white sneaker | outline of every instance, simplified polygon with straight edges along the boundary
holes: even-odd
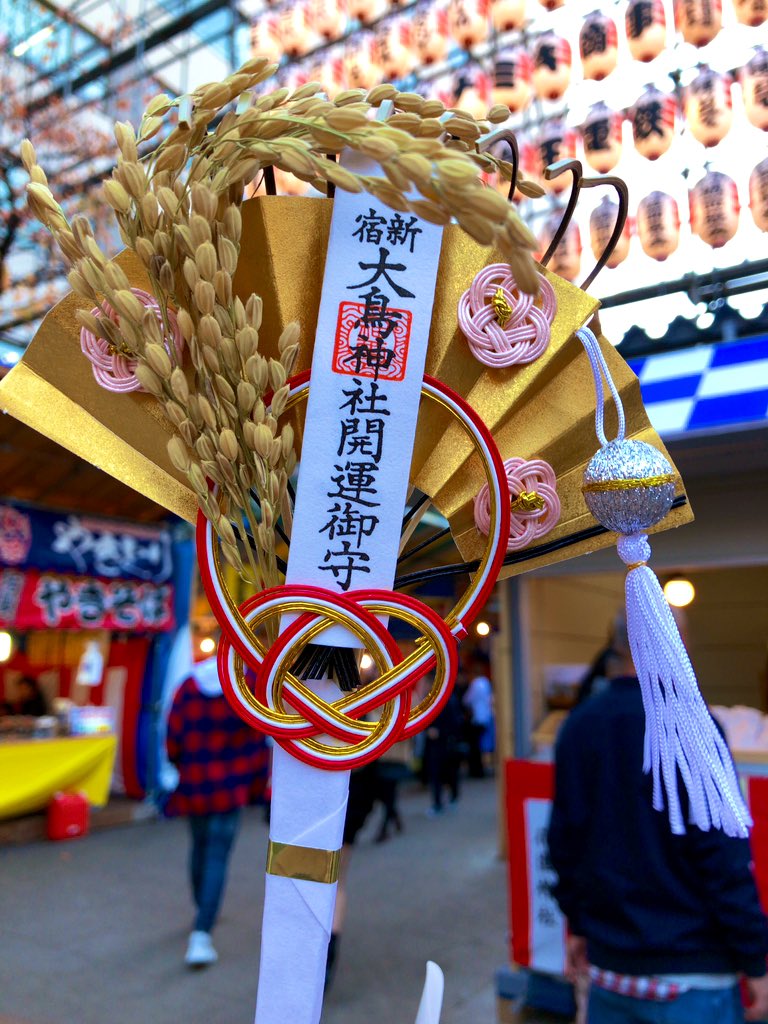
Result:
[[[209,933],[202,931],[193,931],[190,935],[184,962],[190,967],[199,968],[215,963],[218,959],[218,955],[212,943]]]

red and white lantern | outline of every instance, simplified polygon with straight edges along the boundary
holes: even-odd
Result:
[[[562,97],[570,83],[572,58],[570,45],[565,39],[552,33],[546,33],[538,38],[533,48],[533,65],[532,82],[534,90],[541,99],[556,100]]]
[[[636,230],[643,251],[652,258],[660,262],[664,261],[678,248],[680,233],[680,219],[677,203],[669,194],[655,190],[639,202],[636,220]]]
[[[760,47],[742,71],[741,81],[745,108],[748,119],[755,126],[764,131],[768,131],[768,53]]]
[[[319,82],[327,95],[331,99],[345,88],[344,59],[339,55],[327,55],[320,59],[307,65],[303,75],[304,81],[309,82]]]
[[[512,113],[521,111],[529,105],[531,98],[533,62],[529,54],[523,49],[501,51],[497,56],[494,67],[493,102],[506,105]]]
[[[364,25],[369,24],[376,20],[386,12],[387,6],[386,0],[347,0],[347,10],[349,18],[359,21]]]
[[[279,27],[280,41],[283,52],[290,57],[294,58],[304,55],[313,46],[313,33],[310,27],[305,4],[301,2],[293,2],[285,5],[281,10],[279,16]]]
[[[648,62],[656,58],[666,47],[666,20],[662,0],[630,0],[626,13],[625,20],[627,39],[631,54],[634,59],[644,62]]]
[[[674,136],[676,103],[674,97],[663,93],[654,87],[649,85],[630,111],[635,149],[643,156],[650,160],[656,160],[669,150]]]
[[[526,0],[491,0],[491,20],[494,28],[500,32],[516,30],[522,27],[525,21]]]
[[[591,213],[589,222],[590,230],[590,244],[595,259],[599,260],[606,248],[616,225],[620,207],[606,195]],[[630,224],[627,218],[616,246],[606,262],[606,266],[610,269],[614,269],[624,261],[629,253],[630,241]]]
[[[722,26],[722,0],[675,0],[674,7],[675,23],[685,42],[698,47],[703,47],[712,41],[719,32]]]
[[[578,226],[575,221],[571,221],[564,235],[551,258],[548,268],[554,273],[568,281],[574,282],[580,275],[582,247],[580,232]],[[555,217],[545,226],[541,242],[542,252],[546,251],[555,233],[560,222],[560,217]]]
[[[582,139],[585,159],[589,165],[601,174],[607,173],[617,165],[622,153],[622,117],[603,103],[598,103],[591,108],[582,127]]]
[[[456,106],[479,120],[483,119],[492,105],[492,82],[490,76],[476,69],[471,75],[464,74],[461,79]]]
[[[753,219],[757,227],[762,231],[768,231],[768,157],[755,166],[750,176],[749,187],[750,207]]]
[[[412,44],[421,65],[427,66],[443,60],[447,54],[449,33],[448,12],[444,7],[436,7],[429,4],[425,4],[417,9],[412,21]]]
[[[464,49],[468,50],[486,40],[489,32],[489,0],[452,0],[449,9],[449,27],[452,38]]]
[[[768,16],[768,0],[734,0],[734,9],[738,21],[751,27],[757,27],[763,24]]]
[[[546,10],[551,11],[558,9],[564,5],[565,0],[539,0],[539,2]]]
[[[585,17],[579,35],[579,50],[584,78],[599,81],[605,78],[615,69],[617,62],[617,30],[615,22],[608,16],[600,11],[595,11]]]
[[[375,47],[377,55],[377,61],[382,69],[385,80],[395,80],[404,78],[412,71],[416,64],[416,55],[412,46],[410,22],[404,19],[395,19],[384,26],[376,35]]]
[[[272,14],[264,13],[251,25],[250,33],[251,55],[265,57],[271,62],[277,62],[281,59],[283,51],[281,44],[278,17]]]
[[[356,34],[354,43],[346,49],[343,59],[343,70],[346,87],[352,89],[362,89],[369,90],[382,81],[383,73],[378,61],[374,41],[370,35]]]
[[[576,132],[568,128],[561,122],[551,122],[543,128],[536,144],[538,168],[538,176],[546,190],[558,194],[572,187],[572,179],[570,174],[563,174],[551,180],[544,179],[544,172],[548,166],[562,160],[575,158],[577,136]]]
[[[708,148],[721,142],[731,127],[732,119],[732,103],[730,83],[721,75],[704,66],[686,91],[685,106],[685,119],[693,137]]]
[[[733,238],[738,228],[740,206],[736,184],[730,177],[721,172],[710,171],[690,190],[689,197],[692,232],[713,248],[720,248]]]
[[[324,41],[330,41],[340,38],[344,32],[347,22],[344,0],[308,0],[307,17],[312,30]]]

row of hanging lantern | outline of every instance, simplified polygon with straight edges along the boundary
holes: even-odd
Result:
[[[628,218],[618,242],[606,265],[612,269],[623,263],[629,255],[631,238],[635,233],[644,254],[661,263],[675,253],[679,246],[681,221],[678,204],[671,194],[661,191],[653,191],[640,200],[634,219]],[[731,178],[721,172],[710,170],[691,188],[689,195],[690,228],[692,233],[712,248],[720,248],[734,238],[739,227],[740,207],[737,186]],[[572,220],[550,263],[550,269],[571,282],[577,280],[581,272],[582,243],[578,224]],[[591,211],[589,222],[590,244],[595,260],[603,253],[612,234],[618,214],[618,204],[607,196]],[[749,182],[750,210],[755,224],[761,231],[768,231],[768,157],[753,169]],[[542,253],[553,237],[559,221],[559,213],[547,221],[541,234],[540,242]]]
[[[546,121],[535,136],[521,141],[521,159],[526,173],[541,181],[548,190],[558,192],[569,186],[566,180],[558,179],[548,182],[543,179],[544,168],[559,160],[575,157],[577,140],[580,135],[585,162],[599,173],[606,174],[615,168],[622,156],[624,112],[613,111],[603,101],[591,106],[578,132],[559,120]],[[725,77],[703,67],[684,93],[682,121],[695,139],[709,148],[723,140],[731,125],[733,115],[729,82]],[[650,160],[656,160],[669,150],[674,138],[678,107],[676,98],[649,85],[626,115],[632,127],[634,146],[640,155]],[[519,63],[523,54],[518,52],[508,57],[500,55],[493,79],[479,71],[463,78],[456,105],[481,118],[492,103],[517,103],[520,98],[520,79],[511,87],[507,75],[508,59]],[[768,54],[761,50],[755,56],[741,78],[747,118],[758,128],[768,132]]]
[[[464,88],[457,99],[458,104],[475,112],[480,98],[506,105],[512,113],[520,113],[528,107],[534,95],[554,100],[563,95],[569,84],[569,69],[561,59],[566,50],[558,44],[565,42],[544,34],[537,40],[532,55],[521,48],[502,50],[495,57],[491,81],[485,84],[481,70],[474,75],[462,73]],[[716,145],[728,132],[732,119],[732,77],[702,66],[691,83],[682,90],[682,114],[694,137],[706,146]],[[649,84],[628,114],[633,124],[635,143],[642,155],[654,160],[667,151],[672,140],[678,104],[675,97]],[[768,52],[758,47],[750,61],[736,74],[741,86],[744,107],[748,120],[761,130],[768,131]],[[540,57],[545,49],[547,54],[545,62]]]
[[[374,63],[383,71],[382,77],[405,77],[420,67],[440,62],[446,57],[452,44],[468,51],[488,40],[492,33],[518,30],[528,23],[526,0],[450,0],[446,3],[425,1],[399,18],[386,18],[375,30],[367,45]],[[277,9],[264,11],[252,26],[252,51],[276,61],[284,54],[295,61],[338,39],[349,37],[355,46],[358,31],[349,35],[351,27],[372,25],[400,5],[382,0],[288,0]],[[669,43],[663,0],[629,0],[625,14],[625,30],[628,48],[633,58],[646,63],[657,58]],[[602,80],[616,68],[618,57],[618,32],[616,22],[605,12],[595,11],[583,18],[578,44],[584,78]],[[722,0],[674,0],[675,27],[685,42],[700,48],[714,39],[722,27]],[[555,56],[550,48],[538,55],[534,48],[534,87],[539,94],[561,96],[570,79],[571,51],[568,41],[554,36]],[[762,24],[768,16],[767,0],[733,0],[737,20],[754,27]],[[548,11],[562,6],[566,0],[538,0]],[[536,86],[536,71],[542,80],[540,88]],[[554,76],[555,83],[544,82]]]
[[[252,30],[253,50],[275,59],[283,52],[294,58],[302,56],[318,46],[341,38],[348,30],[351,21],[369,26],[398,4],[387,5],[386,0],[289,0],[278,11],[261,15]],[[448,36],[462,48],[469,49],[484,42],[492,31],[506,32],[522,28],[527,22],[526,0],[451,0],[447,5],[436,10],[429,3],[416,8],[415,18],[427,23],[430,10],[445,15],[440,36],[442,48],[432,39],[426,49],[441,51],[431,61],[442,59],[448,46]],[[667,46],[667,24],[662,0],[630,0],[625,13],[625,27],[628,46],[633,58],[646,62],[655,59]],[[596,10],[584,19],[579,38],[579,49],[585,77],[600,80],[614,69],[617,61],[618,35],[616,23],[605,13]],[[715,38],[722,26],[722,0],[674,0],[675,24],[684,41],[698,47],[705,46]],[[765,0],[733,0],[736,17],[740,22],[756,27],[768,17]],[[564,0],[538,0],[544,8],[553,10],[563,5]]]

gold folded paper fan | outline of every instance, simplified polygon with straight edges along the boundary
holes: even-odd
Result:
[[[173,102],[164,97],[151,102],[137,138],[129,125],[115,126],[122,157],[104,192],[131,247],[107,262],[81,221],[69,225],[55,202],[29,142],[22,151],[33,211],[50,227],[74,267],[76,287],[48,313],[20,363],[0,383],[2,409],[191,523],[207,500],[206,488],[190,484],[189,454],[171,461],[167,444],[185,425],[167,417],[168,403],[135,389],[117,395],[101,386],[80,344],[83,322],[100,331],[108,355],[150,352],[144,329],[156,334],[154,367],[162,378],[164,362],[174,373],[173,394],[213,392],[218,406],[237,420],[240,395],[210,367],[230,358],[224,347],[206,364],[197,345],[206,313],[227,318],[233,294],[247,304],[260,357],[293,363],[293,374],[310,369],[332,210],[331,199],[257,196],[241,204],[242,186],[261,172],[269,181],[272,165],[299,175],[332,195],[334,186],[369,192],[396,209],[445,223],[425,372],[463,397],[487,426],[509,468],[513,516],[543,517],[538,530],[523,532],[511,546],[502,577],[608,545],[613,539],[590,515],[581,492],[583,472],[595,451],[595,397],[589,361],[574,332],[591,323],[625,406],[628,436],[646,440],[666,454],[645,413],[636,377],[599,330],[596,298],[531,262],[532,237],[512,207],[480,182],[478,170],[501,172],[528,195],[534,187],[517,177],[516,143],[507,133],[492,133],[490,125],[388,86],[325,100],[314,86],[259,96],[247,92],[275,70],[257,58],[226,82]],[[485,545],[477,499],[486,478],[481,460],[468,437],[438,402],[422,400],[411,471],[412,505],[425,509],[429,499],[447,520],[461,560],[454,569],[471,572]],[[512,331],[523,300],[537,324],[547,319],[547,341],[532,357],[501,365],[476,354],[459,322],[460,302],[495,332]],[[387,178],[356,178],[332,160],[348,146],[378,160]],[[174,353],[167,342],[168,319],[180,296],[187,304],[178,317],[190,349]],[[584,179],[576,161],[551,169],[551,174],[572,171],[575,185],[560,233],[567,227],[580,188],[616,179]],[[88,317],[97,295],[107,320],[115,303],[134,325],[121,339],[114,324]],[[246,443],[218,423],[213,436],[221,471],[221,455]],[[677,527],[692,517],[681,488],[675,506],[659,528]],[[290,533],[290,511],[285,502],[285,468],[293,465],[283,454],[279,497],[269,496]],[[167,136],[143,162],[137,150],[173,115]],[[292,424],[299,459],[304,403],[277,417]],[[198,476],[215,456],[185,437]],[[298,354],[288,361],[284,329],[294,320],[299,324]],[[498,140],[510,143],[511,163],[491,155]],[[215,507],[212,513],[222,540],[233,535]],[[370,113],[391,104],[389,122],[371,122]],[[539,490],[528,467],[547,463]],[[244,401],[251,409],[253,400],[243,358]],[[257,481],[267,456],[244,473]],[[138,289],[146,301],[140,309],[127,289]],[[239,95],[238,105],[216,123],[214,119]],[[505,112],[492,108],[488,120],[502,120]],[[421,517],[414,513],[405,532],[411,533]],[[261,480],[262,505],[270,487]],[[541,279],[538,299],[528,299]]]
[[[503,459],[544,459],[554,469],[561,506],[560,522],[542,540],[531,545],[545,549],[529,558],[524,549],[512,556],[501,577],[611,545],[612,535],[596,529],[581,492],[583,471],[595,451],[594,394],[589,362],[574,332],[586,323],[596,321],[597,299],[541,268],[554,289],[558,304],[548,348],[536,361],[504,370],[488,369],[473,357],[457,324],[456,309],[460,297],[480,270],[502,259],[454,226],[446,227],[439,266],[426,371],[466,398],[490,429]],[[0,385],[0,401],[7,412],[192,523],[199,507],[193,489],[168,458],[167,443],[175,431],[151,394],[112,395],[95,381],[91,365],[81,351],[75,310],[90,304],[70,293],[48,313],[23,358]],[[331,215],[331,202],[322,199],[264,196],[247,201],[243,207],[242,245],[233,290],[244,299],[257,286],[264,302],[259,346],[265,356],[275,356],[282,326],[295,319],[301,324],[300,350],[295,370],[310,368]],[[462,560],[470,563],[481,555],[484,541],[475,524],[472,505],[485,477],[477,456],[448,413],[424,401],[419,422],[410,480],[448,520]],[[629,436],[648,441],[667,454],[643,407],[637,379],[616,350],[597,330],[603,351],[625,406]],[[148,278],[135,254],[125,250],[117,259],[133,287],[150,290]],[[692,519],[689,504],[681,504],[663,522],[662,529],[680,525]],[[304,409],[296,413],[299,429]]]

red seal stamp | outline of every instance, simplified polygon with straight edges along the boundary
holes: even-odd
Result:
[[[336,373],[395,381],[403,380],[405,376],[412,321],[412,314],[409,310],[389,308],[387,297],[374,290],[372,294],[365,297],[365,303],[340,302],[333,356],[332,370]]]

